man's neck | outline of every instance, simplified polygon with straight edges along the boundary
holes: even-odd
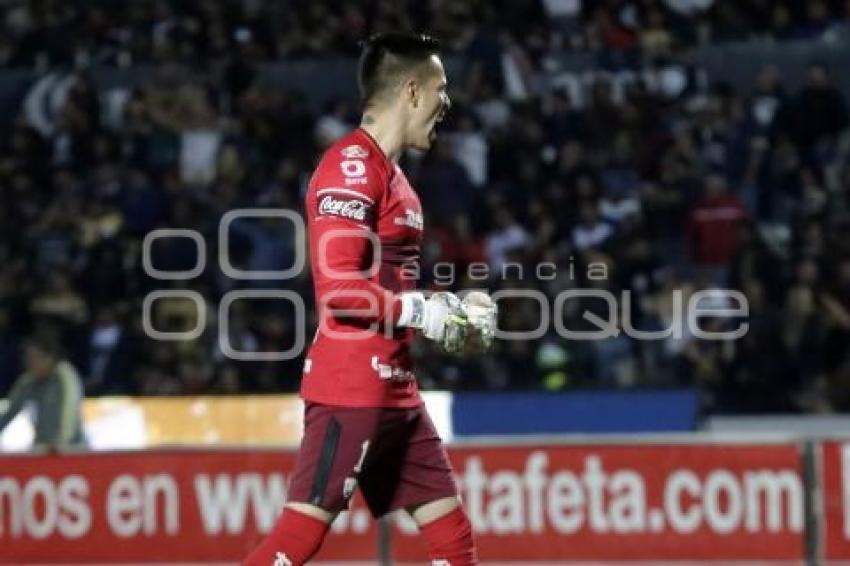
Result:
[[[404,148],[402,131],[400,127],[403,121],[394,116],[392,112],[385,112],[379,113],[368,109],[364,112],[360,127],[368,133],[378,145],[389,160],[397,162]]]

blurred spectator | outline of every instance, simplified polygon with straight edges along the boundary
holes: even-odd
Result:
[[[474,233],[469,216],[461,214],[455,217],[447,228],[437,227],[429,231],[430,236],[425,245],[425,274],[433,273],[437,284],[444,285],[450,285],[455,289],[463,288],[463,278],[473,263],[483,263],[485,259],[485,243],[480,236]],[[427,270],[430,264],[434,265],[433,269]],[[475,278],[479,277],[477,272],[472,274]]]
[[[509,255],[513,252],[525,250],[530,243],[530,236],[526,230],[506,208],[500,208],[494,214],[495,228],[487,239],[485,245],[485,252],[489,265],[494,272],[501,272],[503,265],[509,261]]]
[[[347,103],[343,100],[337,100],[329,103],[325,113],[317,119],[315,130],[315,138],[319,148],[326,148],[333,144],[336,140],[346,134],[353,126],[353,120]]]
[[[488,143],[486,138],[477,126],[472,115],[463,114],[458,121],[458,131],[450,136],[456,160],[464,167],[471,182],[474,186],[479,188],[484,186],[488,179]]]
[[[573,229],[573,242],[577,250],[583,251],[590,248],[596,248],[603,244],[613,233],[611,225],[601,219],[596,205],[592,203],[584,203],[580,208],[578,225]]]
[[[787,111],[786,106],[788,102],[783,88],[781,75],[775,67],[767,67],[761,71],[756,78],[755,91],[750,100],[749,105],[751,117],[759,129],[765,133],[770,133],[777,120],[782,118],[783,112]]]
[[[180,161],[181,178],[184,183],[207,185],[215,179],[218,151],[222,140],[215,113],[206,94],[198,86],[188,85],[179,90],[175,104],[172,126],[178,130],[181,138]]]
[[[742,203],[737,196],[729,192],[724,179],[713,174],[706,179],[703,197],[696,202],[689,215],[687,237],[691,257],[698,266],[715,268],[727,265],[735,253],[739,244],[740,229],[747,216]]]
[[[82,296],[74,289],[73,284],[68,274],[56,271],[52,273],[47,283],[47,288],[34,297],[30,305],[30,311],[34,317],[50,318],[59,322],[66,328],[75,328],[87,322],[89,315],[88,308]]]
[[[438,140],[431,154],[425,158],[421,166],[418,177],[418,188],[424,209],[429,211],[429,222],[441,225],[445,225],[455,216],[469,211],[475,199],[474,189],[465,168],[455,160],[451,141],[447,140]]]
[[[82,384],[75,369],[62,355],[58,341],[50,336],[30,337],[25,343],[24,372],[18,378],[8,397],[8,407],[0,417],[0,432],[4,429],[19,412],[32,406],[35,432],[34,443],[36,447],[59,448],[82,445],[84,441],[82,426],[81,406],[83,395]]]
[[[791,124],[791,135],[800,148],[808,153],[816,149],[817,144],[835,141],[836,136],[847,126],[847,108],[844,96],[832,83],[826,69],[820,65],[811,65],[807,72],[807,84],[793,102]]]
[[[828,287],[822,298],[824,311],[826,315],[826,335],[823,343],[824,351],[824,361],[828,375],[829,398],[834,409],[840,411],[850,410],[850,394],[848,394],[848,385],[850,385],[850,350],[846,347],[850,340],[850,259],[844,257],[836,267],[838,276],[834,284]]]
[[[121,323],[114,308],[102,307],[95,315],[94,322],[89,332],[88,355],[85,361],[85,390],[91,394],[100,394],[119,393],[131,390],[129,379],[131,371],[131,339],[128,332]]]

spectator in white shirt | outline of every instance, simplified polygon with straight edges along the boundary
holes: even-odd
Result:
[[[597,206],[593,203],[584,203],[580,209],[580,222],[573,230],[573,238],[574,244],[577,250],[582,251],[599,246],[612,235],[613,230],[610,224],[601,220],[599,214]]]
[[[506,208],[500,208],[496,213],[497,230],[488,236],[485,246],[485,254],[492,269],[499,270],[506,262],[510,253],[527,247],[531,241],[531,237],[525,229],[517,222],[512,214]]]

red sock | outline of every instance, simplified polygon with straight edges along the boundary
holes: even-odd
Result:
[[[477,552],[473,538],[471,524],[462,507],[458,507],[454,510],[435,520],[419,527],[428,547],[428,552],[433,564],[443,566],[472,566],[478,564]]]
[[[258,547],[243,561],[243,566],[301,566],[317,553],[327,532],[329,525],[319,519],[307,515],[290,508],[285,508],[273,529]]]

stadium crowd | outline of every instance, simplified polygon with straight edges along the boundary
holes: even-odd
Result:
[[[0,395],[18,374],[20,338],[47,325],[58,330],[91,395],[125,393],[154,395],[295,391],[304,356],[284,361],[240,361],[226,355],[218,339],[218,305],[227,291],[288,288],[313,301],[308,273],[281,282],[234,280],[219,270],[218,227],[223,215],[232,209],[256,207],[299,210],[307,177],[323,147],[358,122],[358,101],[340,99],[317,111],[303,93],[281,91],[254,79],[253,65],[264,60],[350,55],[369,30],[407,27],[431,30],[469,65],[463,79],[452,85],[454,106],[431,153],[406,156],[403,164],[423,201],[426,223],[420,285],[432,289],[534,290],[547,300],[507,299],[501,303],[501,328],[518,332],[544,327],[533,339],[503,340],[494,354],[474,359],[447,358],[421,345],[419,378],[425,388],[476,389],[699,386],[708,411],[848,411],[850,402],[850,137],[846,99],[821,65],[810,65],[804,86],[788,89],[781,71],[765,67],[745,93],[720,82],[670,93],[637,81],[617,97],[608,81],[596,80],[582,105],[566,90],[537,88],[517,100],[508,96],[501,54],[512,51],[519,66],[545,67],[548,54],[564,49],[599,50],[612,65],[630,65],[702,42],[769,37],[777,40],[812,37],[841,25],[848,15],[842,2],[717,2],[710,0],[464,3],[202,2],[61,2],[48,0],[7,4],[0,41],[0,61],[6,67],[52,68],[70,64],[80,69],[53,103],[56,111],[48,122],[36,120],[22,108],[0,138]],[[282,351],[302,332],[310,339],[315,314],[299,329],[290,306],[274,299],[232,302],[228,332],[231,348],[245,352]],[[189,281],[157,280],[146,275],[142,262],[144,236],[156,228],[192,228],[207,237],[205,269]],[[694,292],[714,286],[740,290],[749,304],[748,332],[738,340],[696,340],[680,313]],[[246,270],[286,269],[295,259],[293,232],[279,219],[233,221],[227,252],[235,267]],[[144,298],[153,290],[185,288],[199,292],[207,320],[203,334],[194,340],[166,341],[147,337],[142,318]],[[107,99],[84,70],[91,64],[163,67],[140,87]],[[195,328],[198,310],[190,300],[163,297],[151,306],[151,324],[162,332]],[[189,238],[167,238],[152,246],[153,266],[162,271],[191,270],[196,263],[196,244]],[[584,313],[593,313],[620,329],[675,330],[673,335],[645,341],[625,331],[597,340],[568,340],[557,332],[556,318],[572,330],[597,330]],[[618,301],[613,315],[598,298],[576,298],[559,305],[555,298],[575,289],[609,290]],[[214,80],[198,81],[178,69],[211,66],[234,55]],[[743,321],[732,316],[707,320],[702,326],[716,331],[738,327]],[[710,294],[705,301],[729,308],[729,301]]]
[[[516,42],[539,64],[550,53],[565,48],[601,51],[611,56],[608,62],[629,62],[641,57],[668,56],[688,46],[713,42],[754,39],[806,39],[832,32],[846,24],[848,8],[844,0],[746,0],[727,2],[716,0],[467,0],[400,1],[372,0],[338,2],[330,0],[288,0],[273,2],[258,0],[199,0],[191,2],[148,0],[120,3],[103,0],[13,0],[3,3],[4,15],[0,37],[0,64],[15,66],[44,66],[76,62],[128,65],[177,61],[202,66],[238,54],[256,60],[357,55],[359,41],[371,30],[406,29],[428,30],[452,48],[463,49],[470,45],[482,55],[493,57],[495,48]]]

